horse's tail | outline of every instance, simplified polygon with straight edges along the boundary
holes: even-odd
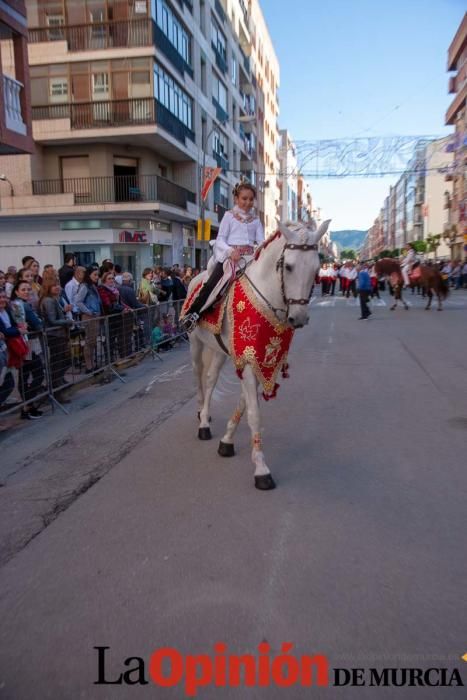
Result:
[[[448,297],[449,293],[449,279],[444,279],[442,275],[440,273],[439,276],[439,291],[440,295],[443,299],[444,300]]]

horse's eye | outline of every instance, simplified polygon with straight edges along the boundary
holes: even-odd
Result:
[[[293,268],[292,267],[290,264],[285,264],[285,269],[286,271],[291,272]]]

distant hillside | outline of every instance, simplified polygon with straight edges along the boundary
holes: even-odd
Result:
[[[356,230],[342,230],[340,231],[332,231],[331,236],[331,240],[337,244],[340,249],[349,249],[358,250],[362,245],[368,231]]]

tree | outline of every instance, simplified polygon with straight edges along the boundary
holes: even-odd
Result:
[[[416,253],[423,253],[427,252],[427,243],[424,241],[414,241],[413,243]]]
[[[437,250],[440,244],[441,239],[441,235],[439,234],[429,234],[426,239],[427,248],[427,252],[434,252],[436,258],[437,254]]]
[[[356,257],[356,252],[352,249],[343,249],[340,254],[341,259],[344,260],[356,260],[357,256]]]

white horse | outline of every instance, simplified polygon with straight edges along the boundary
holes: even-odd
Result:
[[[320,267],[318,243],[327,230],[331,220],[324,221],[319,228],[314,220],[307,223],[279,225],[280,235],[265,243],[259,256],[251,261],[244,272],[260,306],[267,307],[280,324],[285,324],[295,329],[303,327],[309,321],[309,301],[316,275]],[[220,345],[230,352],[229,342],[230,334],[228,314],[225,313],[219,341],[210,331],[199,326],[189,335],[193,368],[198,386],[199,431],[197,436],[203,440],[211,439],[210,422],[210,402],[221,369],[228,355]],[[252,367],[247,364],[243,371],[241,380],[242,392],[236,411],[228,422],[226,432],[219,445],[218,453],[222,456],[234,456],[233,437],[246,407],[252,439],[252,460],[255,468],[254,477],[255,487],[262,490],[275,489],[275,483],[265,460],[262,448],[258,388],[259,384]],[[201,280],[199,276],[191,282],[188,295]]]

